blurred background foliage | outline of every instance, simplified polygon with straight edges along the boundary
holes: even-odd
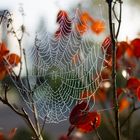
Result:
[[[23,128],[24,124],[24,122],[20,119],[18,119],[18,116],[13,113],[5,106],[0,103],[0,127],[4,133],[8,132],[10,128],[17,127],[18,129],[16,134],[14,138],[14,140],[30,140],[31,138],[31,133],[26,128]],[[92,1],[86,0],[81,2],[79,1],[78,3],[74,4],[67,9],[69,10],[71,14],[76,7],[82,8],[80,9],[82,10],[86,10],[92,15],[96,18],[102,19],[106,22],[106,26],[108,24],[108,20],[107,7],[104,0],[96,0]],[[57,140],[59,136],[65,133],[66,133],[68,126],[69,126],[68,121],[66,121],[59,124],[46,124],[45,132],[47,136],[44,140]],[[131,129],[135,130],[133,132],[124,129],[125,130],[123,132],[125,136],[130,135],[130,140],[131,140],[133,134],[133,140],[140,140],[139,131],[140,126],[135,122],[139,122],[140,120],[139,118],[134,116],[139,116],[139,112],[137,112],[132,116],[131,120],[133,120],[133,124],[132,125],[129,121],[128,123],[128,127],[133,126]],[[104,116],[102,116],[104,121],[102,121],[102,125],[98,130],[100,134],[101,132],[103,140],[114,140],[114,135],[111,130],[112,129],[110,125],[109,119]],[[21,98],[18,93],[17,95],[16,89],[13,89],[12,91],[8,93],[8,98],[9,96],[10,101],[20,105],[20,104],[24,105],[24,102],[22,102]],[[131,10],[131,6],[136,9],[137,13],[140,13],[140,10],[137,8],[140,7],[140,0],[126,0],[128,1],[124,1],[124,9],[126,3],[130,6],[126,7],[129,9],[130,8]],[[124,78],[121,73],[118,72],[117,79],[117,86],[120,87],[126,84],[126,80]],[[91,132],[91,134],[84,136],[82,134],[82,138],[77,139],[79,140],[89,140],[93,139],[93,135]],[[45,20],[41,17],[38,22],[40,26],[34,27],[38,30],[40,30],[44,21]],[[127,21],[124,21],[126,26],[128,21],[129,23],[130,22],[132,26],[135,26],[135,23],[130,19]],[[134,37],[133,35],[133,38],[138,36],[139,38],[140,27],[139,29],[135,29],[137,30],[137,35],[136,32]],[[12,81],[11,83],[8,77],[5,81],[11,84],[12,89],[13,88]],[[102,38],[103,38],[108,35],[108,27],[106,31],[106,32]],[[137,17],[137,14],[135,17],[138,23],[140,21],[140,17]],[[0,35],[0,38],[6,40],[5,35]],[[33,43],[31,42],[26,41],[28,42],[24,44],[29,44],[26,46],[29,46]],[[125,113],[126,114],[128,110],[125,110],[122,115],[122,120]],[[112,98],[111,93],[106,96],[109,96],[108,100]],[[97,103],[97,106],[101,106],[101,102]],[[0,5],[2,11],[3,10],[1,2],[0,1],[1,7]],[[31,26],[27,26],[27,29],[31,28]],[[121,40],[125,40],[125,38],[121,38]],[[11,43],[11,41],[9,41],[12,45],[12,47],[14,43]],[[98,38],[96,35],[94,39]],[[59,4],[59,0],[57,4],[58,6]],[[109,116],[109,114],[107,111],[107,115]],[[38,9],[33,9],[36,10],[40,10]],[[133,14],[132,10],[131,13]],[[122,32],[121,30],[120,35]],[[62,6],[58,7],[61,8],[61,7]],[[127,17],[127,15],[124,16]],[[28,38],[28,37],[29,36],[25,37]],[[24,5],[24,0],[23,3]],[[46,6],[47,8],[47,3]],[[26,13],[26,8],[25,11]],[[26,20],[26,15],[25,18]],[[131,27],[126,27],[129,28]]]

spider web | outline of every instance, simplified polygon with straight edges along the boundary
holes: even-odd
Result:
[[[36,105],[39,116],[43,119],[46,118],[46,123],[58,123],[67,119],[72,107],[78,102],[86,101],[91,105],[91,109],[94,107],[95,103],[94,95],[102,82],[101,73],[104,68],[103,63],[105,59],[106,50],[102,47],[101,43],[96,43],[92,37],[87,37],[81,36],[80,31],[76,27],[78,23],[83,24],[79,19],[79,14],[80,13],[76,12],[75,16],[70,20],[61,15],[63,17],[59,19],[60,28],[59,28],[54,36],[48,33],[43,29],[36,34],[34,45],[26,52],[27,66],[30,66],[28,70],[28,75],[20,79],[20,82],[13,79],[24,100],[31,109],[32,103]],[[86,95],[82,96],[86,90]],[[89,90],[92,94],[88,94]]]

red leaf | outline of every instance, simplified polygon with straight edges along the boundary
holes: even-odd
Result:
[[[80,98],[83,100],[89,98],[89,97],[94,98],[94,95],[91,91],[85,90],[83,91],[82,92]]]
[[[66,11],[62,10],[60,10],[57,15],[57,19],[56,22],[60,24],[61,23],[61,19],[64,18],[68,18],[68,15]]]
[[[63,135],[59,137],[59,140],[70,140],[72,139],[67,136],[67,135]]]
[[[59,27],[55,33],[55,37],[58,38],[66,36],[68,36],[72,29],[72,22],[68,17],[68,15],[66,11],[62,11],[62,10],[58,13],[57,18],[57,23],[59,23]]]
[[[126,86],[127,88],[135,93],[136,93],[137,88],[140,86],[140,80],[134,77],[131,77],[127,82]]]
[[[17,129],[18,128],[15,128],[11,129],[8,135],[8,138],[11,139],[15,136]]]
[[[96,129],[100,126],[101,122],[101,117],[99,113],[95,112],[88,112],[87,116],[88,120],[89,121],[84,124],[76,125],[76,129],[77,128],[82,132],[86,133],[92,131]]]
[[[130,46],[127,42],[123,41],[118,43],[117,44],[117,48],[116,55],[117,59],[121,58],[124,54],[125,53],[127,48],[130,48]]]
[[[140,85],[137,89],[137,95],[139,102],[140,100]]]
[[[134,50],[130,47],[129,46],[126,50],[126,54],[130,57],[134,56],[133,51]]]
[[[121,88],[117,88],[117,97],[118,97],[123,93],[123,89]]]
[[[102,48],[104,52],[105,49],[106,53],[106,58],[109,59],[110,59],[112,52],[112,44],[111,37],[109,36],[107,37],[106,37],[102,44]]]
[[[137,38],[133,40],[132,39],[131,43],[133,50],[134,55],[138,58],[140,57],[140,39],[138,38]]]
[[[78,103],[72,110],[70,114],[69,120],[72,125],[84,124],[85,123],[88,121],[86,115],[87,117],[87,112],[89,109],[89,107],[87,103],[85,102],[81,102],[83,103]]]
[[[0,132],[0,140],[6,140],[3,134],[3,133]]]

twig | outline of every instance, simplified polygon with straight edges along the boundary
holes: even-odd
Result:
[[[112,11],[116,20],[119,22],[119,19],[115,11],[115,7],[117,3],[116,1],[115,1],[112,7]]]
[[[122,128],[130,118],[133,114],[134,112],[140,109],[140,107],[136,107],[138,108],[133,108],[127,117],[122,123],[120,127]]]
[[[46,115],[43,122],[40,133],[40,136],[42,134],[44,129],[47,118],[47,115]]]
[[[117,38],[119,34],[121,25],[122,13],[122,1],[120,0],[118,0],[119,4],[120,9],[119,7],[120,11],[119,12],[119,17],[117,21],[118,21],[118,26],[117,31],[115,37]],[[114,11],[114,13],[115,13],[115,12]]]
[[[67,136],[70,137],[71,134],[75,128],[75,125],[71,125],[68,130]]]
[[[3,19],[9,19],[6,17],[11,16],[10,12],[8,10],[4,10],[2,15],[0,16],[1,20],[0,18],[0,25],[2,23]]]
[[[41,131],[38,118],[38,114],[36,108],[36,106],[33,99],[33,92],[30,85],[29,76],[27,64],[26,54],[25,49],[23,49],[23,53],[25,62],[26,73],[28,86],[29,90],[29,94],[32,107],[34,117],[36,128],[38,133],[38,137],[43,137],[41,135]]]
[[[29,74],[27,64],[26,53],[24,48],[23,51],[23,52],[25,64],[26,74],[28,87],[28,90],[31,91],[31,88],[29,78]]]
[[[22,60],[22,53],[24,54],[25,63],[27,78],[28,88],[28,92],[27,90],[25,91],[29,93],[31,103],[34,116],[35,126],[34,128],[34,123],[33,125],[32,121],[28,115],[24,108],[23,108],[20,110],[16,108],[11,104],[9,102],[7,96],[7,89],[5,86],[5,93],[4,91],[5,98],[0,97],[0,101],[1,101],[9,107],[17,114],[22,117],[29,126],[33,132],[35,136],[36,140],[43,140],[42,136],[40,134],[40,128],[36,106],[33,99],[33,94],[30,84],[28,71],[26,57],[25,50],[23,50],[23,53],[22,50],[22,41],[25,30],[24,26],[22,24],[21,29],[21,35],[20,37],[18,36],[16,31],[15,31],[9,11],[6,13],[9,13],[10,18],[8,19],[7,17],[8,21],[8,22],[7,26],[8,28],[10,23],[11,27],[9,32],[13,34],[14,35],[18,42],[20,53],[21,60]],[[20,67],[18,75],[16,75],[16,73],[12,70],[13,77],[14,75],[20,84],[20,78],[22,70],[22,63],[23,65],[22,61],[20,61]],[[21,85],[20,85],[21,89],[25,89],[24,88],[21,83]],[[2,18],[4,18],[4,16],[2,16],[1,21],[2,23]],[[7,61],[6,62],[7,64]]]
[[[21,37],[18,37],[17,33],[14,28],[12,21],[12,19],[10,19],[8,24],[12,25],[11,26],[10,33],[12,33],[15,37],[18,43],[19,47],[20,55],[22,61],[22,44],[21,45],[23,38],[25,32],[24,25],[21,25],[20,29],[21,31]],[[20,77],[22,70],[22,65],[23,65],[21,60],[20,62],[20,67],[18,75],[18,79]]]
[[[98,139],[98,140],[102,140],[102,139],[99,134],[97,129],[95,129],[95,133]]]
[[[18,110],[13,106],[9,103],[8,99],[6,99],[6,100],[1,97],[0,96],[0,101],[4,104],[5,104],[18,115],[22,117],[25,121],[25,123],[26,121],[29,127],[30,127],[33,132],[36,138],[37,137],[38,137],[36,130],[34,127],[34,126],[28,115],[22,107],[22,112]]]
[[[109,18],[109,22],[110,34],[112,42],[112,78],[113,94],[113,100],[115,107],[115,113],[114,111],[115,115],[115,120],[116,134],[117,140],[120,140],[120,130],[119,117],[118,106],[118,102],[116,90],[116,49],[115,45],[116,45],[114,33],[114,25],[112,21],[112,4],[113,0],[107,0],[108,6]]]
[[[29,125],[34,132],[35,135],[37,139],[38,138],[38,134],[34,126],[27,113],[24,109],[23,107],[22,110],[28,123],[29,123]]]

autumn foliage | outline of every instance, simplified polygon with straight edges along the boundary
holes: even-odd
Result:
[[[10,74],[12,70],[15,66],[17,66],[20,61],[20,56],[18,56],[18,55],[14,53],[10,53],[9,49],[7,48],[5,43],[3,42],[1,43],[0,44],[0,74],[1,72],[0,76],[0,80],[3,80],[4,79],[6,75]]]
[[[88,110],[90,109],[88,104],[87,103],[83,101],[82,103],[78,103],[72,110],[70,115],[69,120],[72,126],[73,124],[75,128],[76,127],[79,131],[86,133],[92,131],[96,129],[100,126],[101,121],[101,117],[99,113],[95,111],[91,112]]]
[[[89,29],[94,33],[98,35],[104,32],[105,30],[105,24],[104,22],[100,20],[96,20],[87,12],[82,12],[80,16],[79,22],[77,24],[76,22],[76,27],[75,27],[78,32],[82,35],[88,31],[88,29]],[[59,25],[59,27],[55,33],[55,37],[58,38],[63,36],[64,38],[64,36],[68,36],[72,29],[72,19],[70,19],[68,13],[66,11],[62,10],[60,10],[57,15],[57,17],[56,21]]]
[[[92,91],[88,90],[84,90],[81,92],[80,101],[77,101],[77,103],[72,109],[69,116],[69,120],[70,126],[67,135],[61,136],[59,140],[71,140],[70,135],[75,129],[83,133],[96,132],[97,128],[102,127],[102,123],[103,118],[100,111],[93,109],[91,109],[89,103],[84,99],[88,97],[93,101],[96,99],[96,102],[103,104],[107,104],[110,110],[115,108],[113,102],[108,99],[110,93],[112,97],[112,85],[111,81],[112,69],[112,40],[110,36],[107,36],[103,41],[100,49],[106,52],[104,61],[103,62],[103,66],[106,68],[101,71],[99,79],[102,79],[103,81],[101,85],[94,95],[93,95]],[[116,42],[115,46],[116,52],[116,62],[117,78],[120,78],[116,84],[117,90],[116,89],[118,103],[120,104],[118,109],[119,113],[123,113],[123,111],[127,110],[131,105],[136,103],[140,101],[140,68],[139,64],[140,58],[140,38],[137,38],[130,41],[122,41]],[[73,28],[79,33],[77,34],[81,37],[90,30],[93,34],[99,35],[104,32],[106,27],[104,22],[98,19],[94,19],[88,12],[84,11],[80,14],[79,20],[74,27],[72,21],[69,16],[67,12],[61,9],[57,15],[56,22],[58,24],[58,28],[54,35],[55,40],[59,40],[65,37],[69,36]],[[13,72],[13,68],[15,68],[21,61],[20,56],[14,53],[10,53],[10,51],[7,46],[5,42],[0,42],[0,80],[2,80]],[[7,137],[2,133],[0,131],[0,140],[11,140],[16,133],[16,129],[12,129]],[[80,59],[79,54],[75,54],[72,58],[72,63],[75,64]],[[123,79],[124,81],[122,85],[119,82]],[[108,82],[110,86],[104,86]],[[96,76],[91,79],[94,81]]]
[[[117,94],[119,106],[119,112],[121,113],[133,104],[134,101],[140,101],[140,80],[138,75],[140,70],[140,67],[136,64],[139,62],[140,54],[140,39],[138,38],[137,38],[131,41],[125,41],[117,42],[116,45],[116,66],[117,72],[118,74],[121,70],[122,72],[124,71],[126,75],[124,75],[125,80],[125,84],[122,85],[124,86],[117,86]],[[83,102],[77,104],[71,111],[69,120],[71,125],[72,125],[80,131],[84,133],[87,133],[93,131],[98,128],[101,124],[101,115],[96,111],[91,112],[89,108],[90,108],[89,105],[83,100],[87,97],[91,97],[93,96],[91,92],[86,90],[81,93],[81,98]],[[106,67],[101,73],[102,80],[103,79],[108,79],[108,81],[111,77],[112,67],[112,46],[111,39],[108,35],[108,37],[106,37],[102,44],[102,48],[107,51],[106,52],[106,58],[104,64]],[[106,102],[107,98],[107,91],[111,88],[107,89],[105,88],[107,87],[102,86],[97,91],[95,95],[96,101]],[[86,13],[82,18],[88,19]],[[112,104],[110,101],[110,105],[112,108]]]
[[[101,71],[100,79],[104,80],[104,82],[94,95],[91,91],[87,90],[81,92],[81,102],[78,102],[72,110],[69,117],[70,127],[68,130],[68,136],[65,135],[60,138],[62,140],[70,139],[69,134],[75,129],[83,133],[88,133],[95,130],[99,127],[100,127],[102,118],[101,119],[101,114],[97,111],[91,111],[90,108],[89,104],[86,102],[85,98],[89,97],[91,100],[95,98],[96,98],[96,102],[108,102],[107,98],[108,98],[110,92],[112,87],[107,87],[103,85],[107,82],[109,82],[111,86],[112,64],[112,44],[111,37],[107,36],[102,43],[101,50],[106,52],[105,57],[104,63],[103,64],[106,68]],[[124,71],[126,75],[125,76],[125,84],[122,85],[124,86],[117,85],[117,95],[119,106],[119,113],[121,113],[129,107],[132,103],[134,98],[140,100],[140,79],[138,78],[137,77],[137,73],[140,69],[137,65],[138,62],[140,57],[140,39],[138,38],[135,39],[131,41],[124,41],[116,42],[116,67],[117,73],[123,72]],[[87,12],[85,11],[81,13],[78,23],[76,23],[76,29],[80,34],[82,36],[90,30],[91,32],[97,34],[95,35],[99,35],[105,31],[105,24],[102,20],[95,19]],[[57,23],[60,25],[58,29],[55,34],[55,37],[60,37],[66,35],[68,36],[72,29],[72,23],[66,11],[60,11],[57,16]],[[77,54],[72,58],[72,62],[75,64],[79,58],[79,54]],[[111,100],[110,102],[110,107],[114,107]],[[62,30],[65,32],[60,34],[60,30]],[[66,28],[64,25],[64,21],[66,21]],[[134,69],[137,68],[137,71]],[[122,76],[123,78],[123,73]]]
[[[18,128],[14,128],[10,130],[7,136],[5,135],[3,134],[5,133],[0,132],[0,140],[12,140],[16,133],[17,129]]]
[[[87,12],[82,12],[80,16],[80,20],[78,24],[77,23],[76,28],[80,33],[81,35],[88,31],[89,28],[93,33],[94,33],[98,35],[103,32],[105,31],[105,23],[104,22],[100,20],[96,20]]]

